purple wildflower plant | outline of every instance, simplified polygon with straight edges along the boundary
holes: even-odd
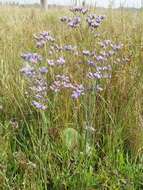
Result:
[[[94,30],[102,24],[106,17],[103,15],[99,16],[95,14],[85,15],[88,11],[88,8],[74,7],[69,10],[75,15],[72,17],[64,16],[60,18],[61,22],[72,28],[79,28],[74,31],[74,36],[78,31],[78,38],[80,36],[77,46],[72,45],[70,44],[74,43],[69,40],[68,44],[61,44],[61,40],[59,38],[55,39],[51,33],[46,31],[41,32],[34,36],[37,48],[43,48],[44,46],[44,51],[41,55],[37,53],[24,53],[20,56],[24,59],[24,64],[20,71],[23,75],[27,85],[26,94],[25,92],[26,97],[30,99],[31,103],[36,109],[41,110],[45,110],[49,107],[47,105],[48,99],[48,93],[58,93],[63,91],[67,91],[72,100],[76,100],[87,93],[91,93],[89,92],[92,91],[97,93],[103,91],[106,81],[109,82],[112,77],[113,67],[115,64],[122,65],[128,62],[127,60],[122,58],[118,60],[118,52],[123,48],[123,44],[121,43],[114,42],[109,39],[102,39],[102,34],[97,32],[99,30]],[[82,30],[89,30],[91,35],[89,39],[91,43],[90,50],[88,49],[87,44],[89,43],[84,43],[85,38],[84,38]],[[68,61],[71,54],[72,56],[70,63],[74,57],[73,62],[75,61],[80,64],[68,64],[67,59]],[[82,84],[76,82],[76,78],[79,76],[82,81]],[[92,38],[94,41],[96,36],[96,44],[95,42],[92,48]],[[82,38],[83,43],[80,43]],[[47,55],[44,58],[44,53]],[[64,74],[57,74],[62,72]],[[46,46],[48,42],[49,46]],[[84,64],[82,63],[86,63],[86,67]],[[40,52],[43,50],[39,50]]]
[[[39,54],[34,54],[34,57],[32,53],[31,57],[28,53],[28,56],[24,54],[23,58],[27,61],[20,71],[28,80],[28,90],[26,94],[28,95],[32,102],[32,105],[36,107],[36,108],[40,110],[44,110],[46,109],[46,105],[45,105],[41,102],[45,102],[46,99],[48,86],[46,80],[45,74],[49,73],[48,72],[48,68],[44,66],[42,66],[38,64],[33,64],[33,56],[36,61],[34,61],[34,63],[38,63],[39,58],[41,60],[38,55]],[[31,60],[32,58],[32,62]],[[28,62],[30,63],[27,63]]]

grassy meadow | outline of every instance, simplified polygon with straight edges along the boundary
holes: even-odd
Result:
[[[66,15],[74,16],[68,9],[49,9],[46,13],[37,8],[0,7],[0,190],[108,190],[143,190],[143,10],[132,10],[124,9],[117,10],[107,9],[96,9],[89,11],[98,15],[106,15],[106,18],[98,28],[91,30],[86,26],[85,22],[80,26],[76,28],[69,28],[66,24],[61,22],[59,18]],[[44,58],[41,64],[48,67],[48,74],[40,76],[48,86],[46,95],[47,101],[45,110],[37,109],[32,105],[33,97],[33,92],[31,92],[29,86],[33,82],[33,78],[27,79],[20,71],[25,63],[21,56],[21,54],[26,52],[31,52],[40,54]],[[103,61],[107,65],[112,66],[111,76],[101,80],[97,77],[88,78],[86,73],[95,72],[93,67],[86,64],[89,58],[81,53],[84,49],[99,53],[101,48],[99,43],[105,40],[110,40],[115,43],[120,43],[124,45],[116,54]],[[71,97],[71,89],[63,89],[58,93],[50,90],[50,86],[53,82],[57,74],[70,76],[72,83],[77,90],[77,84],[82,84],[87,89],[82,95],[75,99]],[[33,35],[45,31],[50,31],[56,41],[47,43],[43,48],[36,48]],[[78,53],[51,50],[52,42],[61,46],[70,44],[78,47]],[[47,64],[47,59],[58,59],[59,55],[65,58],[65,65],[59,66],[51,66]],[[98,83],[103,89],[97,89],[94,88]],[[100,62],[100,66],[104,63]]]

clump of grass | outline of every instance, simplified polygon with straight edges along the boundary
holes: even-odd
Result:
[[[72,30],[65,24],[61,24],[59,17],[66,15],[73,18],[73,13],[69,13],[65,10],[51,10],[47,13],[43,13],[37,9],[19,8],[1,8],[0,19],[0,47],[0,138],[0,189],[35,189],[39,190],[48,189],[88,189],[142,189],[143,185],[142,176],[142,147],[143,143],[142,120],[142,31],[142,12],[138,11],[122,10],[97,10],[98,15],[105,14],[107,18],[97,30],[91,31],[86,24],[86,19],[82,24],[82,30],[79,26],[79,19],[73,22],[73,20],[68,21],[70,27],[78,27]],[[36,52],[45,58],[40,65],[36,65],[36,73],[42,67],[48,67],[43,79],[50,88],[54,84],[55,76],[59,74],[62,75],[69,75],[70,79],[66,82],[74,88],[63,90],[57,95],[48,89],[44,95],[47,100],[44,111],[35,109],[31,103],[35,94],[30,90],[31,84],[35,84],[35,78],[30,80],[22,76],[20,72],[23,65],[23,61],[20,57],[21,53],[26,51],[34,53]],[[112,69],[108,79],[101,79],[99,84],[103,89],[101,92],[97,90],[97,78],[102,78],[99,72],[95,74],[94,64],[98,61],[88,57],[95,50],[98,55],[101,52],[100,45],[104,46],[106,38],[111,40],[105,43],[115,42],[116,45],[120,42],[125,45],[117,54],[106,61],[107,66],[111,65]],[[76,51],[71,53],[63,51],[59,53],[55,49],[53,54],[49,56],[50,48],[53,44],[44,44],[44,48],[37,50],[33,34],[38,34],[42,31],[50,31],[54,36],[59,47],[64,47],[70,44],[79,48]],[[55,67],[49,66],[46,59],[54,59]],[[81,94],[81,89],[77,88],[80,83],[84,86]],[[64,60],[65,60],[64,66],[56,66]],[[72,90],[76,91],[72,97]],[[65,76],[61,79],[61,75],[60,80],[65,80]],[[59,56],[63,58],[59,62]],[[87,66],[88,62],[93,66]],[[104,67],[102,63],[99,67]],[[96,86],[96,91],[92,88]]]

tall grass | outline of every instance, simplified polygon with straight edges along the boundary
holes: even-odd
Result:
[[[142,113],[143,97],[142,99],[143,89],[143,22],[142,24],[143,15],[142,11],[118,10],[95,10],[100,14],[105,13],[108,19],[105,22],[98,30],[104,37],[124,44],[124,54],[128,57],[129,61],[126,66],[119,70],[114,78],[107,85],[106,89],[99,96],[92,93],[83,97],[78,101],[72,101],[67,94],[61,94],[57,96],[49,96],[48,110],[44,112],[36,111],[31,105],[25,95],[26,84],[24,79],[19,72],[22,62],[20,56],[22,52],[29,51],[36,51],[33,40],[33,34],[43,31],[51,30],[54,35],[60,40],[61,44],[71,42],[76,45],[80,43],[84,46],[85,44],[90,47],[88,34],[84,30],[82,34],[84,39],[82,41],[79,33],[73,32],[59,23],[59,17],[67,14],[67,10],[49,10],[46,14],[37,9],[2,7],[0,10],[0,189],[5,190],[7,189],[12,190],[20,189],[24,190],[42,190],[46,189],[59,190],[69,189],[76,190],[107,189],[119,189],[138,190],[143,188],[143,181],[142,177],[143,167],[143,120]],[[73,127],[80,136],[78,140],[75,138],[74,148],[68,150],[62,139],[63,130]],[[69,64],[79,61],[70,56],[68,58]],[[94,131],[85,131],[85,126],[92,126]],[[71,66],[71,72],[74,76],[76,72]],[[82,76],[76,76],[80,82]],[[96,43],[96,39],[91,44]]]

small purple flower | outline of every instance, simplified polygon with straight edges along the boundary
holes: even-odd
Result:
[[[61,85],[60,81],[54,81],[52,85],[51,84],[50,89],[56,93],[60,91],[61,89]]]
[[[74,99],[78,99],[81,95],[81,92],[79,91],[73,91],[72,95],[70,96]]]
[[[111,74],[103,74],[100,72],[94,72],[96,73],[89,72],[87,76],[88,78],[93,79],[110,79],[111,78]]]
[[[98,72],[103,71],[111,71],[112,69],[110,65],[106,66],[101,66],[103,67],[99,66],[96,68]]]
[[[99,56],[95,56],[96,60],[100,62],[102,62],[106,60],[107,60],[104,56],[100,55]]]
[[[23,67],[20,71],[21,73],[28,77],[34,77],[36,72],[35,71],[34,67],[29,66],[31,65],[27,65]]]
[[[69,77],[65,75],[56,75],[56,79],[50,87],[51,90],[55,92],[58,92],[62,90],[63,89],[68,88],[72,88],[73,86],[70,81]]]
[[[87,63],[89,66],[96,67],[96,63],[94,61],[88,60]]]
[[[79,26],[81,22],[81,18],[80,17],[77,17],[73,18],[69,23],[68,21],[68,26],[72,27],[70,28],[75,28]]]
[[[65,64],[65,59],[63,57],[59,57],[61,58],[57,59],[56,63],[58,64],[56,65],[61,65]]]
[[[30,89],[34,94],[37,93],[35,94],[40,93],[44,95],[45,94],[46,96],[47,88],[47,83],[46,79],[44,79],[42,75],[41,77],[43,78],[38,78],[39,79],[34,78],[36,79],[34,80],[32,85],[31,85]]]
[[[74,89],[71,96],[73,99],[77,99],[82,95],[84,95],[85,89],[82,84],[78,85],[76,85],[78,84],[74,85]]]
[[[112,46],[112,44],[111,40],[105,40],[101,42],[99,42],[99,44],[102,48],[106,49],[111,46]]]
[[[52,66],[56,65],[55,64],[54,60],[47,60],[48,65]]]
[[[47,60],[48,64],[48,65],[52,66],[56,66],[57,65],[58,66],[66,64],[65,63],[65,59],[63,57],[59,57],[56,61],[52,60]]]
[[[51,41],[52,42],[56,40],[50,35],[50,32],[47,32],[45,31],[38,34],[39,35],[34,35],[34,36],[37,41],[42,41],[40,40],[47,42],[47,41]]]
[[[48,107],[44,105],[39,102],[35,101],[32,101],[32,105],[38,109],[41,110],[46,110],[47,108]]]
[[[56,79],[59,80],[66,82],[70,82],[69,76],[65,75],[56,75]]]
[[[91,27],[92,29],[97,28],[98,28],[102,22],[104,20],[105,16],[98,16],[95,14],[91,14],[90,16],[89,14],[86,20],[90,28]]]
[[[42,61],[42,56],[36,53],[25,53],[20,56],[26,61],[31,63],[35,63],[35,64]]]
[[[63,50],[67,51],[71,51],[71,52],[76,50],[76,47],[71,45],[64,45]]]
[[[40,94],[36,94],[35,97],[37,99],[41,99],[39,100],[43,99],[43,96]]]
[[[46,89],[47,91],[47,87],[45,86],[40,85],[36,86],[30,87],[31,90],[37,93],[41,93],[45,92]]]
[[[43,67],[39,68],[39,70],[41,74],[45,74],[48,73],[48,68],[46,67]]]
[[[45,44],[49,41],[50,42],[54,42],[55,40],[50,34],[50,32],[47,32],[45,31],[38,34],[39,35],[34,35],[35,40],[36,38],[37,43],[36,47],[37,45],[37,48],[43,48]]]
[[[102,77],[101,73],[97,72],[95,73],[89,72],[87,76],[89,77],[87,78],[94,79],[101,79]]]

